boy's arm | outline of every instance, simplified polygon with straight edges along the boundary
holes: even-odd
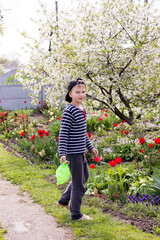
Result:
[[[67,148],[69,132],[71,125],[72,125],[73,117],[69,110],[65,110],[63,113],[63,117],[62,118],[60,131],[59,136],[59,153],[60,157],[65,156],[66,156],[67,152]]]

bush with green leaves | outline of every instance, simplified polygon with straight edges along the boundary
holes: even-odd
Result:
[[[132,161],[134,158],[134,153],[132,151],[132,144],[130,143],[123,143],[125,144],[113,145],[112,148],[115,155],[115,157],[119,157],[118,156],[122,158],[123,161]]]
[[[106,162],[112,161],[115,157],[114,153],[104,153],[103,156],[103,160]]]

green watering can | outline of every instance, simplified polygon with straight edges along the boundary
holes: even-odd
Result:
[[[63,162],[63,164],[62,164],[58,167],[56,171],[57,185],[65,183],[69,178],[70,176],[70,171],[67,163]]]

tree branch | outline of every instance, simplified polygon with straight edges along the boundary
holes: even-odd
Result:
[[[111,108],[109,104],[104,101],[97,98],[88,94],[86,94],[86,96],[92,98],[97,101],[104,104],[105,105],[110,109]]]
[[[129,113],[130,119],[133,119],[133,112],[130,106],[129,102],[126,97],[122,94],[120,87],[119,86],[116,92],[118,93],[118,94],[121,100],[127,108]]]
[[[115,16],[112,12],[112,15],[115,19],[121,26],[126,33],[129,37],[130,39],[134,44],[136,47],[136,44],[132,37],[130,35],[125,28],[121,23]]]
[[[87,78],[89,78],[95,85],[99,87],[103,95],[106,96],[105,92],[106,93],[109,94],[109,93],[105,88],[101,86],[97,83],[96,84],[90,76],[90,73],[88,73],[90,72],[86,73]]]

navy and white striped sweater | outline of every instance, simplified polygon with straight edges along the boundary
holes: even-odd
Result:
[[[60,156],[65,156],[68,154],[85,153],[86,151],[86,146],[89,151],[90,151],[94,148],[93,147],[88,136],[86,126],[86,121],[84,113],[82,110],[76,107],[69,103],[65,109],[64,108],[60,131],[59,138],[59,152]]]

